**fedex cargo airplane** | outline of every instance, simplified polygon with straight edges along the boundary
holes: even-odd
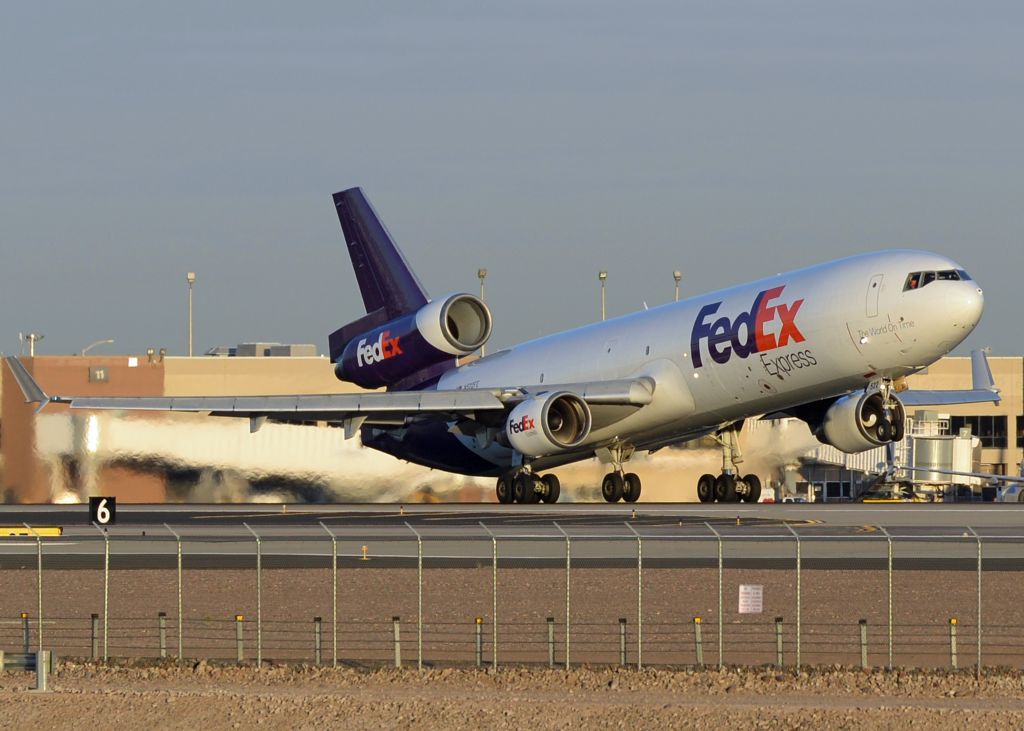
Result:
[[[560,481],[546,470],[596,456],[609,467],[601,489],[605,501],[635,501],[641,496],[641,478],[625,468],[631,456],[712,434],[722,446],[722,473],[700,477],[696,491],[701,502],[757,502],[762,488],[758,477],[741,473],[738,434],[744,419],[786,415],[803,419],[819,440],[851,454],[902,440],[906,406],[999,400],[982,352],[975,352],[975,384],[970,391],[906,391],[905,379],[956,348],[977,325],[983,310],[983,290],[956,261],[926,251],[890,250],[844,258],[537,339],[459,365],[487,342],[493,321],[484,301],[466,292],[430,299],[360,188],[335,193],[334,201],[367,314],[329,335],[330,354],[338,378],[377,391],[358,394],[253,397],[85,398],[46,395],[16,358],[7,360],[30,402],[69,402],[72,408],[196,411],[217,415],[249,417],[252,431],[267,421],[327,421],[343,426],[346,439],[359,434],[364,445],[428,467],[470,475],[496,477],[496,498],[503,503],[556,502]]]

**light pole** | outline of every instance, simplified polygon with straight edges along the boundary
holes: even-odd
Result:
[[[196,276],[195,272],[187,272],[188,294],[188,356],[193,357],[193,313],[192,294],[193,286],[196,280]]]
[[[102,339],[89,344],[80,351],[80,356],[84,356],[91,349],[100,345],[109,344],[113,344],[115,340],[111,339]]]
[[[43,334],[31,332],[24,336],[24,339],[28,341],[29,345],[29,356],[34,358],[35,343],[40,340],[45,339]]]
[[[478,276],[480,283],[480,298],[481,302],[484,302],[484,283],[488,270],[485,268],[478,268]],[[481,357],[485,356],[485,344],[482,344],[480,350]]]
[[[674,300],[677,301],[679,300],[680,290],[680,283],[682,275],[680,270],[673,271],[673,276],[675,283],[675,289]]]
[[[606,318],[606,296],[605,283],[608,275],[607,271],[601,270],[598,274],[598,278],[600,282],[601,294],[601,319],[603,322]]]

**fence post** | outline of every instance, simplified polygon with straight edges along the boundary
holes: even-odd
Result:
[[[784,665],[783,646],[783,617],[775,617],[775,629],[776,641],[777,667],[781,669]]]
[[[92,613],[91,616],[90,628],[91,638],[91,659],[96,660],[98,656],[98,633],[99,615],[96,613]]]
[[[337,643],[337,539],[331,530],[320,520],[320,524],[331,538],[332,548],[332,562],[331,566],[332,576],[332,666],[337,667],[338,660]]]
[[[953,617],[949,621],[950,655],[951,667],[954,671],[958,669],[957,638],[957,618]]]
[[[475,657],[476,667],[480,668],[482,666],[483,646],[482,627],[483,621],[483,617],[475,617]]]
[[[166,613],[162,611],[158,613],[158,623],[159,639],[160,657],[162,658],[166,658]]]
[[[698,667],[703,668],[704,666],[703,644],[702,637],[702,624],[701,617],[693,617],[694,630],[695,646],[696,663]]]
[[[243,636],[244,620],[244,616],[239,614],[235,616],[235,630],[236,652],[236,660],[240,665],[244,659],[244,641]]]
[[[548,663],[550,668],[553,668],[555,663],[555,650],[554,627],[554,617],[547,617],[548,654]]]
[[[571,553],[571,540],[569,534],[556,522],[554,522],[555,527],[565,536],[566,542],[566,600],[565,604],[566,612],[566,626],[565,649],[564,665],[567,670],[570,668],[570,643],[571,621],[570,605]]]
[[[491,538],[492,544],[492,667],[498,668],[498,586],[497,575],[498,557],[497,536],[480,520],[479,525],[488,533]]]
[[[982,538],[972,527],[967,528],[974,536],[977,542],[977,621],[976,638],[977,642],[976,655],[976,679],[980,682],[982,667],[982,563],[983,559]]]
[[[182,572],[182,542],[181,538],[168,524],[164,523],[164,527],[173,535],[176,541],[177,567],[177,618],[178,652],[177,657],[180,662],[183,658],[183,588],[182,581],[183,577]]]
[[[868,667],[867,621],[866,619],[859,619],[860,639],[861,663],[862,669],[867,669]]]
[[[723,539],[719,532],[706,521],[705,526],[714,534],[718,542],[718,656],[718,664],[720,670],[724,665],[724,622],[723,617],[724,611],[723,588]]]
[[[23,638],[24,653],[28,654],[30,651],[30,629],[29,616],[27,612],[22,612],[21,614]]]
[[[638,544],[637,565],[637,669],[642,668],[642,649],[643,613],[642,609],[643,605],[643,564],[642,537],[633,527],[629,522],[624,523],[633,533],[636,536]]]
[[[262,560],[261,537],[246,523],[242,523],[246,528],[254,537],[256,541],[257,579],[257,668],[261,667],[262,663],[262,586],[261,582],[262,570]]]
[[[314,616],[314,662],[317,666],[321,665],[322,657],[322,620],[320,616]]]
[[[888,614],[887,620],[888,634],[888,652],[887,669],[891,671],[893,668],[893,636],[894,632],[893,619],[893,538],[883,526],[877,526],[880,531],[886,536],[887,542],[887,592]]]
[[[786,526],[796,539],[796,637],[795,662],[797,670],[801,666],[802,614],[802,600],[801,585],[802,563],[802,546],[799,534],[795,531],[791,525],[787,523]]]
[[[394,664],[395,668],[401,668],[401,653],[400,630],[400,616],[392,616],[393,626],[394,658]]]
[[[417,621],[417,668],[422,671],[423,665],[423,549],[422,538],[419,532],[406,521],[405,526],[410,529],[416,537],[417,543],[417,596],[418,600]]]
[[[36,655],[35,667],[36,673],[36,686],[35,690],[38,692],[44,692],[48,691],[48,673],[50,669],[51,657],[51,651],[47,650],[39,650]]]
[[[108,659],[108,640],[109,618],[109,567],[110,559],[109,536],[108,532],[98,524],[93,522],[94,527],[99,531],[104,540],[104,581],[103,604],[103,660],[105,663]]]
[[[626,618],[619,618],[619,662],[620,666],[626,666],[626,625],[627,621]]]
[[[37,545],[37,610],[38,614],[37,625],[37,632],[38,648],[41,652],[43,644],[43,585],[42,562],[42,545],[41,536],[30,526],[26,523],[22,524],[35,536]],[[28,651],[28,646],[26,643],[26,654]]]

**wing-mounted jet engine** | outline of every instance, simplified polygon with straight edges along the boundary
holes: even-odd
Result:
[[[368,388],[391,386],[412,375],[430,367],[474,352],[487,342],[492,330],[491,313],[479,298],[469,294],[454,294],[444,298],[428,302],[413,313],[396,318],[349,339],[336,359],[335,373],[338,378]]]
[[[809,418],[802,415],[819,441],[837,448],[846,453],[857,453],[902,440],[904,435],[905,411],[903,404],[896,396],[890,394],[887,398],[881,391],[853,393],[835,400],[819,415]]]
[[[521,454],[532,457],[538,457],[572,449],[584,443],[590,433],[592,421],[590,408],[584,399],[573,393],[562,391],[529,398],[521,402],[511,411],[506,420],[506,433],[509,444]]]

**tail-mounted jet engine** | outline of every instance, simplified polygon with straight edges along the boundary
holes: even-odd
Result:
[[[856,453],[902,440],[904,435],[905,411],[902,403],[891,395],[887,403],[880,391],[867,394],[854,394],[840,398],[827,409],[814,435],[822,442],[833,446],[847,453]]]
[[[491,314],[482,300],[470,294],[455,294],[428,303],[412,314],[402,316],[354,337],[346,344],[335,367],[335,374],[340,380],[349,381],[365,388],[375,388],[391,385],[420,370],[475,351],[487,342],[492,330]]]
[[[506,430],[509,444],[521,454],[532,457],[547,455],[571,449],[583,443],[589,435],[591,427],[591,412],[586,402],[576,394],[563,391],[530,398],[517,405],[506,419]]]

